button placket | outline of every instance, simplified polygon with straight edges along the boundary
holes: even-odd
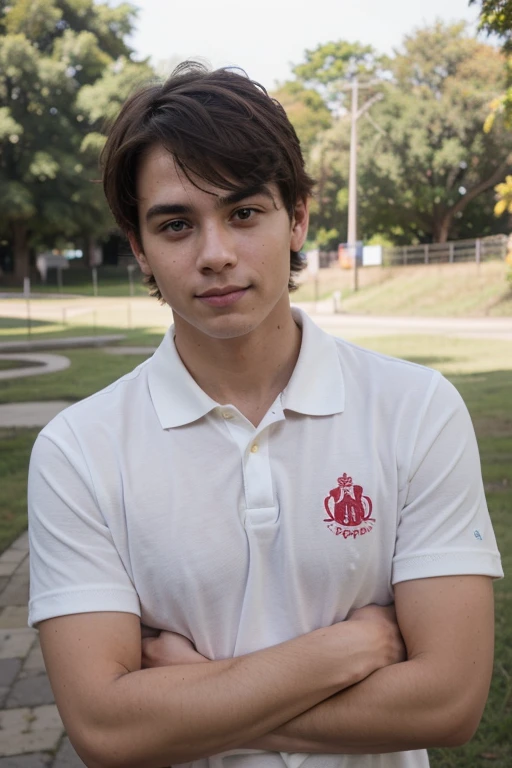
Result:
[[[258,435],[257,439],[252,441],[244,462],[244,472],[247,504],[249,515],[251,509],[274,508],[273,484],[269,458],[269,427]]]
[[[242,514],[242,521],[246,526],[263,525],[274,522],[277,515],[275,507],[272,476],[269,457],[269,436],[271,426],[285,418],[279,399],[268,411],[257,429],[236,409],[224,407],[219,412],[232,438],[240,450],[245,498],[245,515]]]

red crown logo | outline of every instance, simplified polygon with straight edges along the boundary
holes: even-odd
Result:
[[[352,486],[353,482],[352,477],[347,476],[346,472],[341,477],[337,479],[338,485],[343,488],[347,488]]]
[[[328,516],[323,520],[330,525],[326,526],[337,536],[341,534],[345,538],[358,536],[371,532],[375,520],[372,516],[373,505],[370,497],[364,494],[362,485],[354,484],[353,478],[346,473],[341,476],[337,478],[337,487],[332,489],[324,500],[324,509]]]

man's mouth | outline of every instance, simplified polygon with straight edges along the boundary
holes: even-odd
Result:
[[[231,285],[209,289],[195,296],[204,303],[214,307],[225,307],[235,303],[244,296],[249,289],[249,286],[243,287]]]

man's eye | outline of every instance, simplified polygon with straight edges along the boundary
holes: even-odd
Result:
[[[174,220],[165,225],[165,229],[174,232],[181,232],[185,228],[186,224],[183,220]]]
[[[242,208],[237,211],[236,214],[240,221],[241,220],[247,220],[251,218],[254,212],[254,209],[250,208]]]

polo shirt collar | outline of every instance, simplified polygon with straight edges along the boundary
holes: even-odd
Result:
[[[153,405],[163,429],[178,427],[196,421],[220,405],[207,395],[199,386],[187,370],[178,353],[174,340],[174,326],[170,326],[160,345],[149,362],[148,384]]]
[[[292,313],[295,321],[302,329],[302,342],[298,360],[289,382],[282,394],[282,404],[283,408],[307,415],[319,416],[330,415],[343,412],[345,404],[345,391],[343,374],[335,338],[320,329],[303,311],[293,306]]]
[[[281,400],[283,409],[314,416],[332,415],[343,411],[345,399],[343,376],[335,339],[315,325],[304,312],[294,307],[292,313],[295,321],[302,329],[302,342],[298,360],[289,382],[283,391]],[[197,384],[184,365],[177,351],[174,340],[174,326],[170,327],[148,365],[148,384],[153,405],[163,429],[178,427],[198,420],[219,406],[217,402],[207,395]]]

